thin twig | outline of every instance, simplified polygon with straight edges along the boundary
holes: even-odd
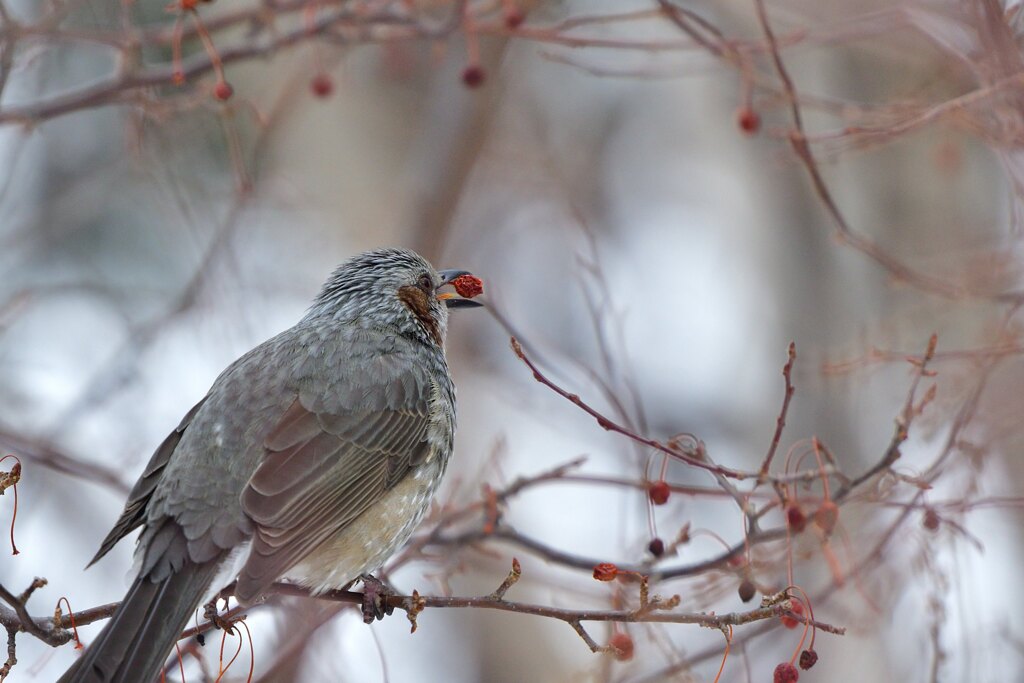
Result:
[[[774,457],[778,448],[785,425],[790,403],[795,392],[791,377],[796,355],[795,343],[791,342],[788,348],[788,358],[783,370],[783,374],[785,385],[783,403],[777,418],[776,428],[767,453],[760,468],[758,480],[759,483],[766,480]]]
[[[594,418],[603,429],[618,433],[644,445],[651,447],[698,468],[739,480],[747,479],[753,475],[699,460],[693,455],[678,449],[674,449],[656,440],[638,434],[606,417],[581,399],[578,395],[565,390],[544,375],[523,350],[522,346],[516,338],[512,336],[511,341],[513,352],[529,367],[537,381],[572,403]]]
[[[12,607],[20,622],[20,627],[27,632],[44,642],[51,642],[55,637],[54,632],[45,629],[31,617],[24,602],[17,596],[10,592],[7,588],[0,584],[0,597]],[[10,625],[3,617],[3,612],[0,612],[0,621],[6,626]]]
[[[839,502],[864,483],[872,479],[878,474],[889,469],[894,462],[899,458],[901,453],[900,448],[909,436],[909,428],[917,412],[914,407],[916,392],[921,380],[929,374],[927,368],[935,353],[938,338],[933,334],[930,339],[925,352],[921,359],[916,365],[915,375],[907,394],[903,408],[899,417],[897,418],[893,436],[882,457],[877,463],[862,474],[842,486],[836,493],[835,501]]]

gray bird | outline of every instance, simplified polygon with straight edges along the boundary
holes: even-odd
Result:
[[[437,271],[415,252],[384,248],[353,257],[333,273],[300,323],[258,346],[230,365],[159,447],[131,492],[122,514],[90,565],[136,528],[143,528],[135,553],[141,571],[107,626],[61,682],[152,682],[199,603],[237,576],[236,598],[245,605],[255,600],[274,582],[285,577],[317,592],[345,586],[377,568],[405,543],[427,510],[451,456],[455,423],[455,391],[443,352],[449,309],[477,303],[440,289],[467,271]]]

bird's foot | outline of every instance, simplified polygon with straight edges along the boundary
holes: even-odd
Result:
[[[205,619],[213,624],[215,628],[223,630],[231,635],[235,634],[234,620],[227,616],[221,616],[218,610],[217,605],[218,598],[214,597],[211,601],[203,606]],[[225,609],[227,606],[227,600],[225,597]]]
[[[362,614],[364,623],[370,624],[375,620],[382,620],[385,615],[393,614],[394,607],[387,604],[387,597],[395,593],[385,583],[369,574],[359,577],[363,584]]]

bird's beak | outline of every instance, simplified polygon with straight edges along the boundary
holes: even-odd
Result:
[[[449,309],[458,308],[470,308],[479,307],[484,304],[461,296],[454,292],[441,292],[436,295],[439,300],[443,301]],[[438,288],[438,290],[449,284],[458,277],[466,275],[472,275],[469,271],[453,269],[437,271],[441,278],[441,283]]]

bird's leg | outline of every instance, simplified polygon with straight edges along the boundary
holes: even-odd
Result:
[[[383,582],[372,575],[364,574],[360,578],[363,584],[362,614],[364,623],[370,624],[375,620],[382,620],[385,615],[393,614],[394,607],[387,604],[387,596],[394,594],[393,590]]]

